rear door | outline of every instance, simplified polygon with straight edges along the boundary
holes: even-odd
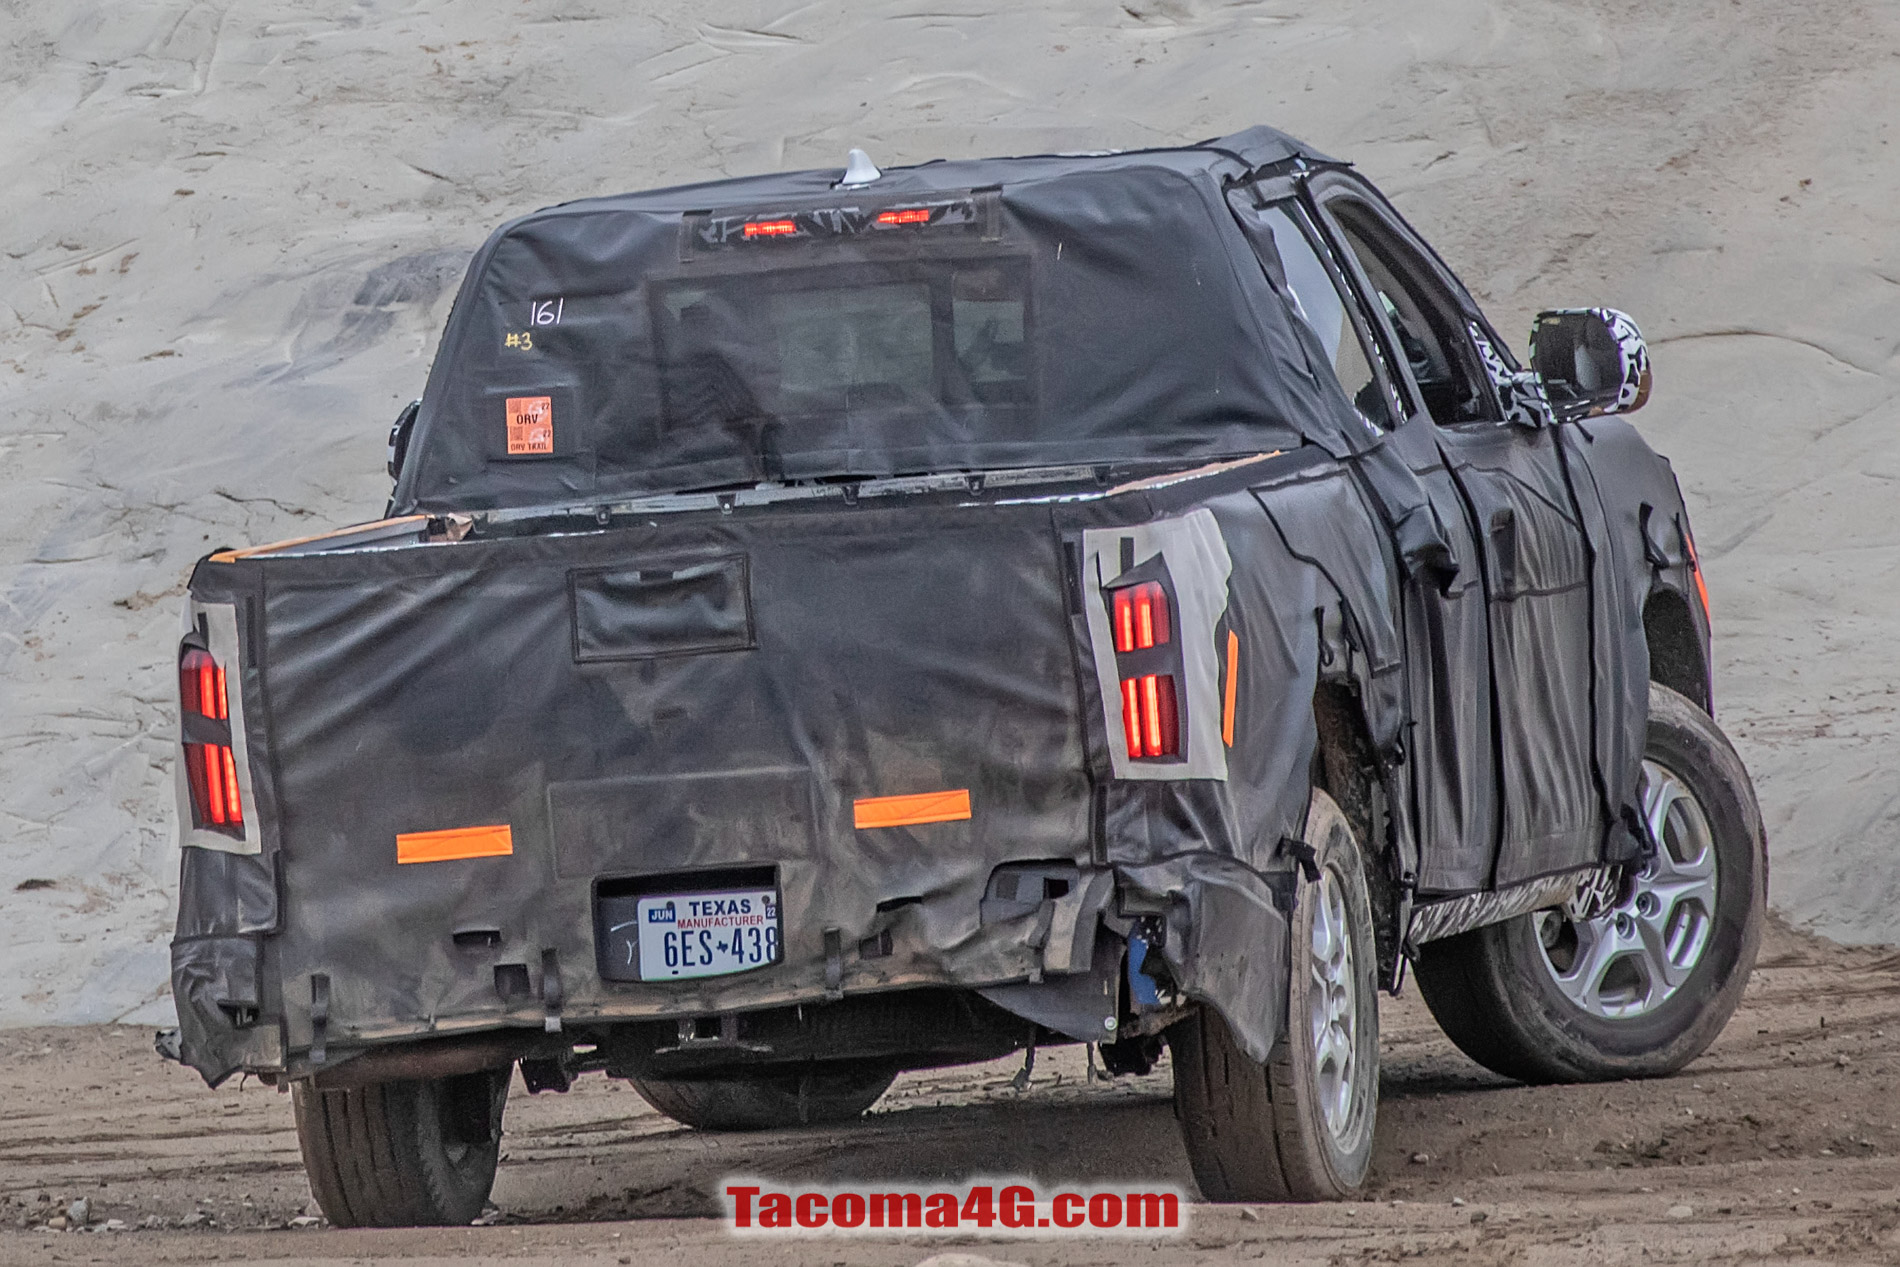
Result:
[[[1449,271],[1367,187],[1336,173],[1314,185],[1323,220],[1350,263],[1365,306],[1380,335],[1421,438],[1428,433],[1462,496],[1479,552],[1490,643],[1501,818],[1492,883],[1500,886],[1598,860],[1603,840],[1603,811],[1595,760],[1592,669],[1591,552],[1555,429],[1535,418],[1507,422],[1486,362],[1496,359],[1497,342]]]
[[[1367,421],[1389,433],[1388,441],[1424,487],[1444,535],[1462,564],[1459,574],[1443,585],[1418,577],[1407,578],[1403,594],[1409,704],[1414,722],[1406,739],[1413,776],[1413,819],[1421,846],[1415,878],[1421,894],[1478,890],[1489,883],[1497,842],[1497,802],[1487,618],[1478,557],[1462,498],[1436,448],[1430,419],[1413,410],[1339,257],[1332,250],[1291,182],[1262,187],[1258,199],[1230,198],[1230,204],[1265,257],[1269,240],[1277,270],[1273,280],[1313,332],[1341,386]]]

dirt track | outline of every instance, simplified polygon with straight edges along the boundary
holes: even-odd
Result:
[[[1435,1261],[1586,1263],[1807,1258],[1900,1262],[1900,1054],[1900,955],[1841,948],[1774,929],[1742,1010],[1712,1050],[1683,1075],[1663,1082],[1525,1089],[1487,1075],[1449,1047],[1411,991],[1385,1009],[1385,1085],[1374,1179],[1365,1202],[1325,1208],[1195,1207],[1183,1241],[735,1241],[710,1217],[717,1179],[743,1171],[795,1182],[934,1180],[977,1173],[1021,1173],[1052,1183],[1128,1179],[1192,1184],[1170,1114],[1166,1066],[1147,1078],[1088,1085],[1080,1052],[1045,1053],[1026,1095],[1008,1089],[1014,1062],[906,1076],[863,1124],[846,1129],[713,1137],[673,1127],[624,1086],[592,1076],[566,1096],[516,1094],[510,1105],[496,1227],[388,1232],[287,1228],[308,1204],[287,1098],[254,1083],[208,1091],[189,1073],[151,1056],[149,1031],[127,1028],[22,1030],[0,1037],[0,1261],[329,1261],[370,1257],[591,1261],[689,1261],[714,1266],[758,1262],[915,1264],[944,1252],[1013,1263]],[[117,1218],[128,1230],[84,1235],[25,1229],[85,1195],[95,1224]]]
[[[1777,872],[1773,904],[1797,923],[1851,941],[1900,941],[1900,809],[1889,772],[1900,723],[1890,649],[1900,637],[1900,316],[1900,5],[1783,0],[1420,0],[1057,0],[1010,5],[984,0],[467,0],[315,6],[290,0],[0,0],[0,98],[15,126],[0,132],[0,450],[7,455],[0,544],[0,1025],[165,1020],[177,860],[171,829],[177,599],[190,564],[216,544],[257,544],[373,517],[384,504],[386,426],[421,388],[466,255],[506,218],[576,197],[840,161],[857,144],[886,166],[949,157],[1181,143],[1268,121],[1362,166],[1466,280],[1515,348],[1540,308],[1601,302],[1629,311],[1651,339],[1657,391],[1634,423],[1680,472],[1713,596],[1717,699],[1760,790]]]

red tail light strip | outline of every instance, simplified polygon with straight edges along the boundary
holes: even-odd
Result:
[[[187,716],[200,718],[224,732],[227,743],[185,741],[182,749],[195,826],[242,838],[244,817],[234,752],[229,742],[229,697],[226,671],[209,652],[199,648],[187,648],[180,660],[181,705]]]
[[[1168,644],[1171,638],[1170,609],[1165,591],[1158,582],[1144,582],[1113,591],[1113,602],[1116,651],[1124,653]]]
[[[790,219],[750,222],[744,225],[743,238],[750,239],[756,237],[780,237],[797,235],[798,227],[795,221]]]
[[[1179,755],[1180,746],[1179,726],[1175,677],[1164,674],[1145,674],[1122,682],[1124,719],[1129,756],[1136,759]]]
[[[1117,653],[1136,657],[1122,665],[1121,691],[1126,746],[1131,759],[1176,757],[1181,749],[1176,677],[1172,673],[1148,671],[1179,660],[1164,650],[1158,663],[1155,656],[1140,654],[1170,647],[1173,621],[1167,591],[1159,581],[1145,581],[1114,589],[1110,594],[1113,637]]]
[[[928,208],[911,208],[898,210],[889,210],[879,213],[876,217],[876,223],[884,226],[928,224],[932,215]]]
[[[232,823],[241,824],[243,820],[241,798],[237,778],[235,758],[232,748],[228,745],[219,747],[216,751],[221,754],[224,789],[228,820]]]
[[[201,765],[209,763],[213,768],[206,771],[206,780],[209,802],[209,820],[215,824],[227,824],[227,819],[221,748],[207,745],[188,745],[188,752]]]
[[[1140,718],[1138,683],[1136,679],[1124,679],[1121,684],[1123,697],[1123,714],[1127,748],[1130,758],[1137,758],[1143,755],[1143,730]]]
[[[1144,755],[1158,755],[1162,749],[1162,726],[1159,685],[1157,675],[1145,675],[1141,680],[1143,695]]]

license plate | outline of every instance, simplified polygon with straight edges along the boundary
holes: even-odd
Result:
[[[704,893],[643,896],[637,900],[636,911],[639,979],[651,981],[714,976],[750,970],[776,962],[780,959],[780,920],[777,892],[771,888]],[[625,934],[622,925],[610,931]]]

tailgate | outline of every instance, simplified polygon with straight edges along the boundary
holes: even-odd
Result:
[[[293,1049],[308,1044],[310,1000],[326,995],[331,1041],[363,1040],[519,1018],[651,1015],[790,1001],[848,987],[996,981],[1027,970],[978,934],[978,903],[991,869],[1002,860],[1088,857],[1090,790],[1075,647],[1059,542],[1045,507],[915,507],[745,514],[606,531],[251,560],[199,570],[251,594],[260,701],[249,701],[252,776],[270,781],[263,847],[276,858],[283,904],[270,954]],[[784,958],[771,969],[657,986],[602,981],[593,931],[596,883],[670,873],[759,874],[774,875],[784,906]],[[924,822],[855,807],[862,800],[968,791],[969,814]],[[881,959],[854,953],[898,924]]]

